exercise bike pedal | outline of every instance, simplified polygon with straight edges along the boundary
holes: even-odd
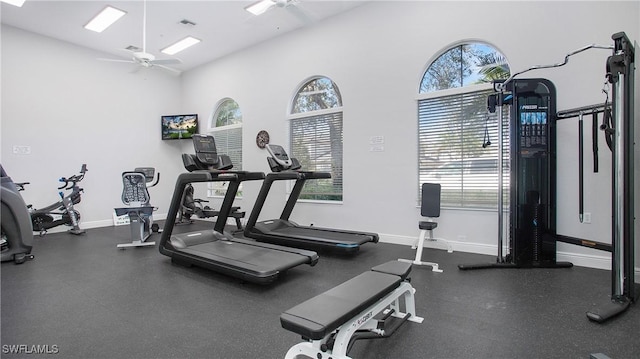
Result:
[[[27,261],[28,260],[32,260],[36,257],[35,256],[31,254],[27,254],[22,253],[14,255],[14,262],[17,266],[17,264],[21,264]]]
[[[153,223],[151,227],[151,231],[154,233],[162,233],[163,230],[158,227],[160,226],[156,223]]]

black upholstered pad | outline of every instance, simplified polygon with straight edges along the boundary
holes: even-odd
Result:
[[[141,207],[130,207],[114,208],[117,216],[122,216],[131,213],[136,213],[139,215],[145,215],[149,216],[153,214],[154,207],[150,206],[143,206]]]
[[[368,271],[357,276],[284,312],[280,317],[281,325],[286,329],[292,331],[312,340],[319,340],[362,311],[376,302],[399,286],[402,280],[400,276],[396,275],[372,271]]]
[[[384,273],[391,274],[399,276],[403,280],[405,280],[411,271],[412,267],[412,263],[403,262],[399,261],[390,261],[383,264],[378,265],[372,268],[372,271]]]
[[[424,221],[420,221],[419,224],[419,229],[428,230],[432,230],[436,228],[437,226],[437,222]]]

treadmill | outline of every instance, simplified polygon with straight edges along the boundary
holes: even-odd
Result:
[[[224,228],[241,181],[262,180],[265,176],[263,172],[230,171],[232,165],[228,156],[217,154],[213,136],[194,135],[193,139],[196,155],[183,154],[183,163],[190,172],[180,174],[177,180],[159,245],[159,252],[170,257],[174,263],[190,266],[194,265],[254,283],[263,284],[271,283],[287,270],[302,264],[316,265],[319,256],[313,251],[291,248],[240,238],[235,238],[224,230]],[[210,182],[227,181],[229,185],[213,229],[172,235],[185,187],[190,183]]]
[[[378,234],[374,233],[361,232],[299,225],[289,220],[291,214],[304,185],[307,180],[332,178],[330,173],[322,172],[302,171],[300,163],[294,158],[290,158],[282,147],[278,145],[268,144],[266,147],[270,155],[267,159],[272,171],[266,176],[244,231],[244,236],[258,241],[294,247],[327,251],[345,254],[356,254],[362,245],[369,242],[377,243],[379,239]],[[279,219],[256,221],[263,207],[273,182],[283,180],[295,180],[295,184]]]

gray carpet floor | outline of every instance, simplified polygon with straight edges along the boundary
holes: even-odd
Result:
[[[289,347],[301,341],[299,335],[282,329],[278,318],[282,312],[379,264],[399,258],[414,258],[410,247],[381,243],[364,245],[357,255],[350,257],[321,253],[317,266],[302,265],[292,269],[276,282],[267,286],[251,284],[203,269],[176,265],[152,247],[118,250],[116,244],[130,241],[129,227],[92,228],[80,237],[60,232],[36,238],[33,250],[36,259],[20,265],[1,263],[1,325],[2,357],[115,358],[283,358]],[[598,324],[588,321],[584,312],[606,301],[610,292],[610,272],[580,267],[565,269],[512,269],[459,271],[457,264],[491,262],[493,257],[474,254],[425,249],[423,259],[440,263],[443,273],[432,272],[429,267],[414,267],[411,276],[416,292],[417,313],[426,319],[422,324],[407,322],[390,339],[357,341],[349,355],[355,358],[589,358],[592,353],[602,353],[613,359],[640,358],[640,309],[637,304],[624,314],[604,324]],[[174,233],[204,228],[208,221],[177,227]],[[33,354],[33,346],[39,346],[57,354]],[[8,353],[23,344],[20,354]]]

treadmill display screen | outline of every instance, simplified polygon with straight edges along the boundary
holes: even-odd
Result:
[[[281,167],[288,168],[293,164],[286,152],[282,146],[278,145],[267,144],[266,148],[270,154]]]
[[[217,153],[215,142],[213,137],[211,136],[194,136],[194,146],[197,152]]]

